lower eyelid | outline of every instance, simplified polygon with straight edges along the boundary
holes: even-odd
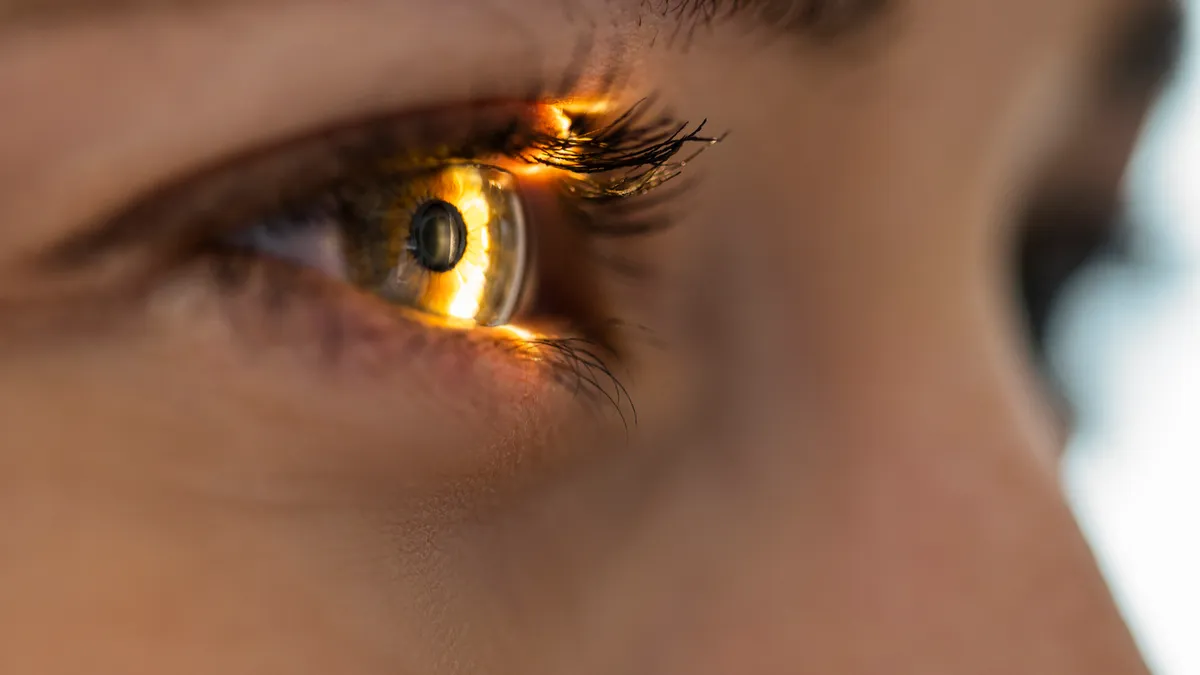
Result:
[[[177,323],[181,332],[215,336],[216,348],[240,350],[253,356],[283,354],[300,367],[314,368],[331,376],[384,381],[403,379],[413,386],[431,386],[455,396],[477,396],[482,384],[481,373],[502,369],[513,379],[528,382],[541,376],[537,365],[512,358],[511,346],[478,331],[450,330],[330,279],[324,273],[260,255],[223,250],[201,256],[153,293],[149,311]]]
[[[257,255],[222,251],[201,257],[157,290],[149,303],[151,316],[186,342],[189,356],[196,350],[244,364],[245,369],[265,369],[277,375],[254,373],[258,378],[270,380],[285,372],[309,380],[316,391],[324,391],[333,383],[340,383],[357,393],[377,391],[381,400],[398,393],[418,395],[473,416],[481,410],[504,410],[495,417],[516,419],[557,409],[556,417],[585,411],[592,420],[598,409],[608,408],[627,427],[637,419],[629,393],[612,370],[616,356],[599,344],[580,338],[547,339],[516,329],[455,329],[395,307],[310,269]]]
[[[593,417],[543,364],[515,355],[513,341],[486,331],[453,331],[431,326],[312,271],[268,258],[222,253],[202,257],[159,286],[147,301],[128,338],[139,341],[129,370],[150,367],[149,375],[135,371],[155,398],[147,405],[195,405],[187,412],[230,443],[231,463],[244,462],[258,450],[245,419],[272,420],[278,433],[292,434],[287,449],[323,484],[338,476],[355,475],[396,491],[422,471],[434,471],[439,476],[476,475],[497,465],[498,453],[543,453],[545,430],[573,415],[585,424]]]

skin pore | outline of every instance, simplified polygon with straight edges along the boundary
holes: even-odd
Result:
[[[444,674],[989,673],[1135,675],[1146,671],[1063,499],[1056,470],[1063,433],[1023,317],[1041,315],[1019,291],[1025,241],[1065,222],[1088,243],[1105,221],[1142,121],[1170,64],[1178,8],[1145,0],[895,0],[881,3],[594,0],[192,0],[0,0],[0,481],[0,673],[333,673]],[[619,379],[588,394],[545,366],[550,354],[479,327],[465,330],[395,311],[337,279],[233,263],[139,207],[150,202],[248,228],[261,215],[234,202],[288,190],[262,178],[305,164],[341,165],[306,144],[318,136],[380,122],[399,138],[432,143],[429,121],[478,102],[516,103],[561,83],[630,103],[643,99],[723,139],[689,162],[680,193],[663,199],[671,226],[644,236],[582,239],[551,218],[540,219],[555,309],[587,305],[621,326],[602,365]],[[585,246],[644,269],[634,276],[572,255]],[[1029,218],[1045,204],[1099,218]],[[90,245],[65,265],[46,261],[78,240]],[[529,176],[530,206],[550,179]],[[122,222],[122,237],[90,236]]]

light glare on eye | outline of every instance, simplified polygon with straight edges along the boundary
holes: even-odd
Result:
[[[539,336],[535,333],[531,331],[516,325],[510,324],[497,327],[497,329],[519,340],[526,342],[532,342],[538,340]]]
[[[441,197],[457,208],[462,215],[467,231],[467,244],[463,257],[454,270],[430,280],[427,303],[432,308],[445,307],[444,313],[453,318],[471,321],[478,317],[485,298],[491,264],[491,242],[488,227],[492,214],[482,190],[483,180],[479,173],[467,167],[453,167],[447,170],[454,192]]]

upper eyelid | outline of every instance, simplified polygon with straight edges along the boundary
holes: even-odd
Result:
[[[37,267],[54,272],[81,267],[131,245],[160,254],[187,250],[213,235],[213,229],[239,227],[271,208],[282,208],[320,190],[378,168],[378,164],[399,152],[435,154],[432,142],[453,150],[456,145],[486,142],[480,135],[519,120],[532,127],[530,104],[498,104],[494,106],[479,105],[406,114],[400,119],[380,119],[321,133],[268,148],[253,150],[144,196],[119,213],[48,247],[37,259]]]
[[[555,98],[518,102],[465,104],[412,113],[335,130],[276,147],[255,151],[150,194],[114,216],[51,246],[37,261],[50,272],[82,267],[132,243],[140,250],[160,253],[187,252],[225,230],[244,227],[271,212],[309,203],[321,192],[360,178],[371,180],[394,171],[402,172],[451,161],[536,163],[575,176],[573,193],[578,200],[604,202],[614,198],[644,195],[677,175],[690,160],[721,138],[702,135],[707,121],[694,125],[654,111],[650,99],[643,99],[621,113],[588,113],[575,119],[583,136],[561,137],[552,122]],[[611,109],[615,100],[604,96],[602,109]],[[677,159],[690,146],[695,152]]]
[[[16,170],[5,177],[0,217],[35,224],[7,238],[0,261],[20,266],[50,242],[127,204],[130,197],[225,159],[231,152],[377,116],[470,100],[521,100],[563,77],[559,65],[570,61],[584,29],[539,33],[535,42],[486,24],[487,12],[469,12],[469,2],[434,2],[437,11],[413,12],[411,3],[386,0],[290,3],[286,22],[252,1],[195,18],[157,16],[21,28],[0,20],[0,100],[7,102],[0,137],[0,153]],[[474,36],[435,59],[423,59],[431,32],[450,24]],[[65,192],[81,198],[54,201]]]

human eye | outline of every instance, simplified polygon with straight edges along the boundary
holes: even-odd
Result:
[[[526,284],[528,231],[514,176],[495,165],[452,163],[422,169],[406,168],[384,172],[377,180],[360,181],[323,195],[311,204],[288,212],[272,214],[249,228],[234,232],[227,241],[230,246],[310,267],[399,307],[412,309],[438,319],[463,321],[471,325],[497,326],[510,321]]]
[[[703,125],[677,120],[647,98],[625,103],[618,95],[546,96],[521,100],[448,105],[323,133],[252,153],[149,194],[116,216],[53,249],[46,258],[50,264],[75,270],[112,269],[111,259],[124,259],[121,292],[153,298],[165,287],[210,290],[228,324],[240,332],[317,348],[333,360],[378,364],[381,345],[430,341],[445,346],[443,356],[456,350],[547,365],[557,381],[567,372],[572,383],[621,389],[606,361],[619,350],[596,277],[609,273],[595,255],[598,239],[610,245],[669,225],[679,190],[666,189],[693,155],[718,140],[706,134]]]

